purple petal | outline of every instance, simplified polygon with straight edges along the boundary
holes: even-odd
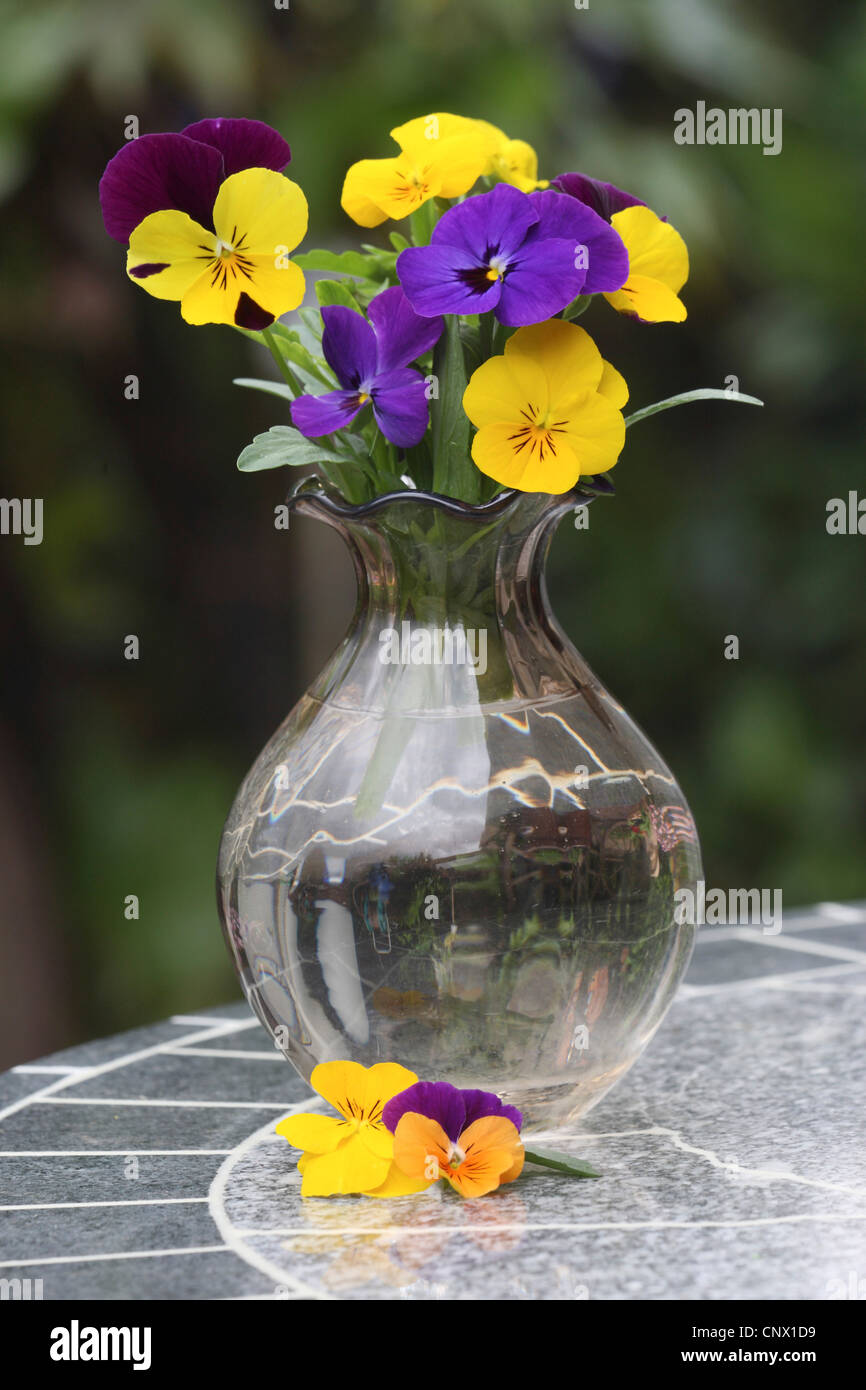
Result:
[[[367,316],[375,331],[378,345],[377,372],[382,373],[397,367],[406,366],[434,346],[443,332],[444,320],[440,317],[423,317],[415,313],[399,285],[377,295],[368,305]]]
[[[511,1121],[519,1132],[522,1126],[522,1113],[513,1106],[505,1105],[495,1094],[480,1090],[463,1090],[461,1094],[465,1104],[465,1128],[478,1119],[489,1116],[501,1116]]]
[[[586,247],[587,270],[582,290],[586,294],[619,289],[627,280],[629,268],[628,252],[619,234],[591,208],[559,193],[546,191],[533,193],[530,198],[539,213],[539,222],[528,232],[527,243],[549,238],[570,239],[574,245]]]
[[[397,258],[397,272],[406,295],[417,314],[430,317],[445,313],[470,314],[484,312],[495,307],[502,292],[502,280],[487,281],[485,265],[469,255],[465,249],[446,245],[432,245],[427,247],[407,248]]]
[[[166,133],[141,136],[125,145],[108,163],[99,185],[99,193],[106,230],[111,237],[125,244],[134,228],[147,216],[154,212],[171,209],[183,211],[204,227],[211,228],[213,206],[223,175],[223,160],[217,149],[179,134]]]
[[[344,387],[358,390],[376,375],[377,354],[377,341],[373,329],[359,313],[345,306],[327,306],[321,312],[325,327],[322,340],[324,356]]]
[[[429,418],[428,402],[424,381],[419,373],[408,368],[399,368],[376,378],[371,390],[373,412],[382,433],[394,444],[403,449],[419,443],[425,432]]]
[[[198,121],[184,129],[182,135],[216,148],[223,157],[226,177],[248,168],[260,167],[282,172],[291,159],[290,147],[278,132],[263,122],[242,118],[212,118]]]
[[[513,186],[502,183],[488,193],[474,196],[448,210],[436,225],[431,240],[433,246],[449,245],[462,248],[480,264],[488,264],[491,255],[501,255],[507,258],[521,246],[528,230],[536,220],[537,213],[528,196]]]
[[[303,395],[291,402],[291,414],[294,425],[307,437],[317,438],[348,426],[361,409],[358,390],[330,392],[320,396]]]
[[[641,200],[611,184],[597,180],[578,172],[561,174],[551,182],[551,187],[578,200],[591,208],[607,221],[617,212],[629,206],[646,206]]]
[[[465,1125],[464,1093],[449,1083],[443,1082],[418,1082],[388,1101],[384,1107],[382,1119],[385,1127],[393,1133],[403,1115],[407,1113],[418,1113],[438,1122],[452,1141],[456,1142]]]
[[[586,269],[576,262],[575,245],[571,240],[551,239],[528,244],[504,278],[502,296],[496,311],[497,318],[504,324],[511,326],[523,326],[544,321],[559,312],[581,292],[586,276]]]

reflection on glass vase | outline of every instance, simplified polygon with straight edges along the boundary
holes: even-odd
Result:
[[[305,1079],[320,1060],[398,1061],[426,1078],[494,1090],[521,1109],[532,1129],[563,1127],[594,1104],[637,1058],[664,1016],[691,954],[694,928],[675,921],[675,891],[694,887],[702,872],[696,831],[682,793],[662,758],[588,668],[551,616],[542,570],[557,520],[593,495],[580,490],[558,497],[508,492],[479,507],[409,490],[352,507],[311,480],[298,487],[290,505],[335,527],[349,544],[360,592],[350,629],[326,667],[273,736],[244,780],[224,829],[218,869],[219,904],[226,936],[247,1000]]]

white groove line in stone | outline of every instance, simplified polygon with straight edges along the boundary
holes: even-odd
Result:
[[[177,1100],[162,1098],[110,1098],[83,1096],[73,1097],[49,1095],[42,1098],[39,1104],[64,1105],[134,1107],[201,1108],[271,1109],[277,1111],[284,1111],[286,1102],[247,1102],[216,1100]]]
[[[89,1072],[89,1068],[84,1066],[49,1065],[27,1064],[20,1064],[10,1069],[15,1074],[61,1074],[84,1073]]]
[[[249,1135],[222,1163],[212,1182],[208,1195],[209,1210],[220,1236],[236,1256],[272,1280],[276,1287],[290,1287],[301,1296],[320,1301],[336,1301],[333,1295],[320,1290],[289,1274],[277,1264],[245,1245],[228,1215],[225,1205],[225,1197],[228,1180],[239,1161],[265,1138],[274,1139],[273,1124],[267,1124]],[[322,1102],[316,1097],[284,1109],[285,1116],[304,1110],[313,1111],[322,1108]]]
[[[580,1232],[615,1230],[636,1231],[663,1229],[744,1228],[806,1223],[866,1221],[866,1213],[839,1212],[835,1213],[805,1213],[774,1217],[745,1218],[726,1220],[665,1220],[594,1222],[577,1223],[541,1222],[463,1223],[451,1225],[425,1225],[422,1229],[396,1226],[329,1227],[326,1232],[311,1228],[288,1227],[239,1229],[236,1233],[243,1238],[276,1236],[308,1239],[314,1233],[318,1239],[334,1237],[384,1235],[403,1237],[410,1234],[422,1239],[430,1235],[449,1233],[458,1234],[475,1230],[487,1233],[524,1233],[549,1231]]]
[[[841,963],[807,970],[786,972],[717,983],[712,985],[685,984],[680,987],[674,997],[674,1003],[678,1000],[685,1002],[695,999],[735,992],[755,992],[765,988],[785,988],[787,982],[798,982],[802,980],[819,980],[846,975],[862,971],[864,967],[862,963]]]
[[[178,1056],[189,1056],[208,1058],[219,1058],[276,1061],[285,1065],[287,1059],[276,1048],[269,1052],[254,1050],[186,1047],[181,1044],[168,1046],[165,1050],[165,1055]]]
[[[185,1198],[139,1199],[46,1203],[10,1204],[0,1205],[0,1211],[25,1211],[115,1207],[157,1206],[206,1203],[207,1197]]]
[[[179,1025],[212,1025],[227,1024],[239,1030],[260,1026],[258,1018],[233,1019],[218,1017],[191,1015],[173,1015],[167,1020],[170,1024]],[[171,1046],[179,1045],[173,1042]]]
[[[225,1156],[231,1153],[230,1149],[205,1148],[199,1149],[129,1149],[29,1150],[0,1150],[0,1158],[79,1157],[109,1157],[150,1156]]]
[[[23,1097],[0,1110],[0,1122],[19,1111],[53,1096],[58,1092],[84,1079],[91,1079],[139,1061],[156,1056],[164,1051],[168,1043],[162,1042],[108,1060],[78,1072],[63,1075],[53,1082],[27,1096]],[[230,1021],[225,1020],[189,1035],[188,1042],[195,1043],[218,1038],[253,1025],[255,1020]]]
[[[222,1245],[194,1246],[128,1252],[124,1251],[100,1253],[85,1255],[51,1256],[47,1257],[0,1261],[0,1268],[15,1268],[67,1264],[102,1262],[116,1260],[141,1259],[211,1253],[230,1253],[227,1246]]]
[[[730,929],[734,940],[769,946],[775,949],[794,951],[801,954],[811,954],[846,961],[858,962],[866,967],[866,951],[802,939],[793,940],[785,937],[784,932],[772,934],[764,934],[754,927],[736,926]]]

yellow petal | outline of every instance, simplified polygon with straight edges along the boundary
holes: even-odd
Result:
[[[394,1135],[394,1162],[405,1175],[417,1181],[435,1182],[439,1175],[447,1169],[450,1149],[450,1140],[441,1125],[431,1118],[415,1112],[407,1112],[401,1117]]]
[[[150,214],[131,232],[127,257],[127,272],[133,280],[154,297],[179,301],[195,282],[204,276],[207,265],[215,253],[216,239],[212,231],[208,231],[182,211],[166,210]],[[134,275],[135,267],[162,266],[166,268],[141,276]]]
[[[384,1183],[378,1188],[369,1190],[365,1195],[379,1198],[394,1197],[414,1194],[425,1190],[431,1186],[431,1182],[424,1179],[413,1179],[402,1172],[397,1165],[392,1163],[387,1177]]]
[[[389,165],[393,173],[397,160],[367,160],[358,161],[350,167],[345,176],[341,197],[341,207],[358,225],[369,228],[379,225],[387,219],[387,215],[370,196],[371,187],[379,194],[381,190],[381,172],[374,166]]]
[[[622,414],[611,401],[603,395],[593,394],[585,399],[569,417],[566,427],[568,443],[578,461],[580,474],[593,474],[606,471],[615,465],[625,442],[625,426]]]
[[[361,1119],[364,1113],[363,1108],[367,1082],[367,1070],[359,1063],[347,1059],[317,1064],[310,1077],[310,1085],[347,1119]]]
[[[603,363],[602,376],[597,388],[598,392],[609,400],[617,409],[622,410],[629,398],[629,390],[624,378],[606,359]]]
[[[369,1068],[366,1072],[363,1096],[363,1114],[369,1120],[380,1122],[383,1108],[388,1101],[417,1082],[418,1078],[415,1073],[397,1063],[378,1063]]]
[[[617,311],[638,317],[647,322],[682,322],[686,317],[686,307],[674,292],[660,281],[641,275],[630,274],[629,279],[621,289],[604,296]]]
[[[319,1155],[308,1155],[303,1172],[301,1191],[302,1196],[328,1196],[342,1194],[362,1193],[380,1187],[386,1180],[392,1161],[374,1155],[356,1135],[355,1135],[332,1152]]]
[[[358,1132],[361,1140],[376,1157],[386,1158],[390,1161],[393,1157],[393,1134],[381,1124],[373,1124],[363,1121]]]
[[[551,448],[530,442],[520,447],[522,440],[515,438],[515,428],[512,422],[489,423],[480,428],[472,443],[472,458],[481,471],[505,486],[523,491],[559,494],[568,491],[576,482],[581,470],[569,436],[557,435]]]
[[[538,181],[538,163],[536,151],[524,140],[505,140],[495,156],[494,167],[500,178],[527,193],[546,185],[547,181]]]
[[[315,1154],[327,1153],[335,1149],[340,1142],[350,1136],[352,1131],[347,1121],[328,1116],[311,1113],[306,1113],[287,1117],[276,1125],[276,1132],[284,1137],[293,1147]]]
[[[373,226],[388,218],[399,220],[409,215],[430,198],[440,192],[440,183],[437,171],[431,164],[417,165],[404,154],[391,159],[365,160],[351,167],[346,176],[341,201],[344,210],[363,226]],[[376,221],[371,220],[370,207],[377,210]]]
[[[485,123],[446,113],[434,113],[408,121],[390,132],[416,171],[427,168],[435,172],[441,196],[449,198],[457,197],[469,191],[480,175],[491,168],[496,139],[502,134]]]
[[[641,206],[632,206],[614,214],[610,221],[624,242],[629,254],[630,274],[645,276],[659,281],[675,293],[686,283],[689,268],[687,248],[682,237],[671,224],[660,219],[651,209]]]
[[[508,339],[505,347],[506,359],[516,354],[528,356],[540,367],[547,379],[551,409],[556,408],[597,388],[602,376],[603,362],[601,355],[590,335],[579,326],[560,319],[554,319],[521,328]]]
[[[481,427],[498,423],[522,424],[526,422],[521,413],[531,405],[537,412],[547,410],[549,401],[548,381],[541,364],[530,356],[508,353],[506,344],[506,355],[489,358],[473,374],[463,395],[463,409],[474,425]]]
[[[248,256],[262,256],[271,263],[295,248],[306,234],[308,219],[308,204],[300,187],[282,174],[264,168],[250,168],[230,176],[221,184],[214,206],[214,226],[218,237],[234,246]]]

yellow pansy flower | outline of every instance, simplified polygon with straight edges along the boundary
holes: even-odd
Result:
[[[362,160],[352,165],[346,174],[341,199],[343,210],[360,226],[373,227],[390,218],[397,220],[405,218],[434,196],[453,198],[467,193],[490,162],[489,137],[476,122],[446,113],[433,113],[413,120],[391,130],[391,136],[400,148],[400,154],[391,158]]]
[[[621,411],[629,396],[624,378],[603,359],[592,339],[581,327],[563,320],[554,319],[518,329],[507,341],[503,355],[491,357],[473,373],[463,397],[463,409],[477,429],[472,446],[472,458],[481,471],[506,487],[528,492],[564,493],[574,486],[580,476],[605,471],[615,464],[624,444],[625,428]]]
[[[605,298],[619,311],[649,322],[682,322],[686,317],[686,308],[677,294],[687,280],[689,271],[688,252],[682,237],[671,224],[661,219],[647,207],[640,205],[625,208],[612,216],[611,223],[622,239],[629,254],[629,277],[618,291],[605,294]]]
[[[418,1081],[416,1074],[395,1063],[378,1063],[368,1069],[353,1061],[336,1061],[319,1064],[311,1074],[310,1085],[339,1112],[339,1117],[309,1113],[289,1116],[276,1125],[276,1132],[286,1138],[291,1145],[304,1151],[297,1168],[302,1175],[301,1196],[326,1196],[358,1193],[385,1198],[421,1191],[429,1184],[408,1178],[393,1162],[393,1136],[382,1123],[382,1112],[387,1101]]]
[[[248,168],[225,179],[220,185],[213,208],[213,230],[206,229],[186,213],[175,209],[154,212],[144,218],[130,234],[127,267],[128,276],[157,298],[180,301],[182,317],[191,324],[231,324],[259,330],[301,303],[305,287],[303,272],[287,258],[306,233],[308,214],[306,198],[298,185],[281,174],[267,168]]]
[[[525,141],[511,139],[500,129],[485,121],[474,121],[470,123],[480,128],[486,133],[489,153],[488,162],[483,171],[517,187],[526,193],[548,186],[548,180],[538,180],[538,162],[535,150]]]

